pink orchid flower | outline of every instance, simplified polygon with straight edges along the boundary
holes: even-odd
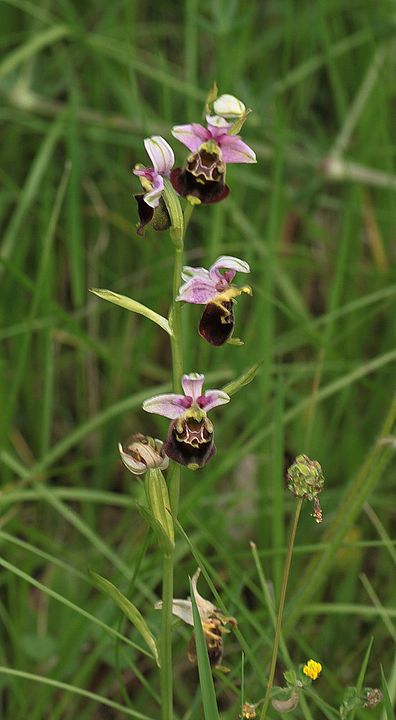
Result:
[[[186,146],[195,154],[205,142],[212,141],[220,148],[220,159],[225,163],[257,163],[255,152],[237,135],[230,135],[228,132],[233,124],[220,116],[208,116],[206,117],[207,123],[207,127],[197,123],[174,126],[172,130],[172,135]]]
[[[172,420],[163,449],[167,456],[180,464],[195,470],[206,464],[215,453],[216,449],[214,443],[214,430],[213,425],[206,415],[208,411],[218,406],[228,403],[230,399],[227,393],[220,390],[208,390],[203,393],[204,375],[194,373],[182,376],[182,385],[184,394],[164,394],[150,398],[143,403],[143,409],[149,412],[159,414]]]
[[[196,304],[202,304],[206,305],[199,324],[199,334],[211,344],[215,346],[220,346],[230,341],[234,328],[234,313],[233,308],[236,298],[243,293],[252,294],[249,285],[239,288],[231,284],[236,272],[249,273],[250,269],[248,263],[238,258],[230,256],[220,256],[209,269],[187,267],[183,268],[182,277],[185,282],[180,288],[176,300]],[[241,341],[231,340],[235,343],[242,344]]]
[[[238,258],[231,256],[220,256],[208,270],[201,267],[196,268],[185,266],[182,272],[182,277],[185,282],[180,288],[176,300],[196,304],[207,304],[218,296],[226,291],[231,287],[231,283],[237,272],[250,273],[250,268],[248,263]],[[224,270],[224,274],[220,271]]]
[[[169,144],[161,136],[153,136],[144,140],[144,144],[147,152],[152,162],[153,167],[145,167],[139,164],[135,166],[133,173],[140,178],[142,186],[145,191],[143,198],[144,202],[152,208],[156,208],[159,204],[164,187],[164,182],[163,178],[169,176],[175,160],[173,151]]]

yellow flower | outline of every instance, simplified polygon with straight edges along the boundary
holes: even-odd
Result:
[[[311,659],[306,662],[303,668],[303,673],[307,676],[313,680],[316,680],[322,670],[322,664]]]

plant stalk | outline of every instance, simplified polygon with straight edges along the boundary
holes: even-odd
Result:
[[[293,521],[289,537],[287,552],[282,581],[275,633],[269,677],[263,704],[260,716],[260,720],[266,720],[266,716],[270,699],[270,693],[273,685],[282,627],[283,614],[292,556],[296,533],[303,501],[303,499],[298,499]]]
[[[183,264],[183,257],[185,225],[178,197],[169,183],[165,181],[164,197],[171,219],[171,228],[170,232],[175,248],[172,291],[172,303],[169,321],[172,329],[171,343],[172,365],[173,389],[175,393],[179,393],[181,389],[181,380],[183,372],[183,356],[181,306],[176,300],[181,282],[181,275]],[[160,671],[161,699],[161,720],[173,720],[173,679],[172,656],[172,614],[174,553],[164,556],[163,564],[162,605],[161,640],[160,645],[161,666]],[[180,488],[180,467],[177,463],[171,462],[168,475],[169,481],[169,493],[172,516],[177,519]]]

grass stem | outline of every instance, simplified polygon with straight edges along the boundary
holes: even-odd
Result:
[[[287,553],[284,569],[279,604],[274,640],[271,663],[267,687],[261,712],[260,720],[265,720],[270,698],[270,694],[273,684],[275,674],[276,664],[281,634],[283,614],[284,607],[289,576],[294,543],[303,500],[298,500],[289,537]]]

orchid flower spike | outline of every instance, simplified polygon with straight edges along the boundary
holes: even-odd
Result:
[[[250,268],[248,263],[238,258],[230,256],[220,256],[209,269],[187,267],[183,268],[182,277],[185,282],[180,288],[176,300],[194,304],[202,304],[206,305],[199,324],[199,334],[212,345],[219,346],[230,340],[234,327],[234,317],[233,306],[237,297],[243,293],[252,294],[251,288],[247,286],[239,288],[231,284],[237,272],[250,273]]]
[[[175,168],[171,173],[171,181],[178,194],[186,198],[194,204],[219,202],[229,195],[229,189],[225,182],[226,163],[256,163],[256,156],[254,152],[235,132],[235,127],[238,132],[248,112],[242,102],[230,95],[222,95],[214,102],[213,107],[215,115],[206,115],[207,127],[197,123],[173,126],[172,135],[186,146],[191,152],[187,159],[187,166],[183,168]]]
[[[158,469],[163,470],[167,468],[169,464],[169,459],[166,455],[163,449],[163,443],[159,440],[138,433],[133,435],[123,446],[120,442],[118,446],[122,462],[129,471],[135,475],[141,475],[151,469]]]
[[[140,180],[144,193],[136,194],[135,197],[138,204],[138,210],[140,221],[138,228],[138,234],[143,234],[144,228],[147,224],[152,224],[155,230],[166,230],[170,225],[169,215],[162,197],[164,186],[164,177],[169,177],[171,171],[174,164],[174,154],[172,149],[168,143],[160,136],[153,136],[144,140],[144,145],[152,163],[152,167],[146,167],[140,164],[135,165],[133,172]]]
[[[220,390],[207,390],[204,394],[202,390],[204,379],[204,374],[191,373],[182,377],[182,384],[184,395],[174,394],[165,394],[153,397],[143,402],[143,409],[148,412],[158,414],[171,419],[172,422],[169,427],[167,438],[163,446],[164,451],[168,457],[183,465],[195,470],[206,464],[215,453],[216,449],[214,443],[214,430],[213,425],[206,415],[209,410],[229,402],[230,398],[226,393]]]
[[[199,593],[197,589],[197,583],[200,573],[198,568],[191,581],[192,588],[201,620],[211,666],[216,667],[220,664],[223,656],[223,634],[229,632],[224,626],[228,624],[236,626],[237,622],[234,618],[225,616],[213,603],[203,598]],[[187,599],[173,599],[172,604],[172,613],[177,617],[190,626],[194,626],[191,598]],[[195,639],[193,635],[189,647],[188,658],[194,665],[196,662]],[[155,603],[155,609],[161,610],[163,606],[162,601]]]

